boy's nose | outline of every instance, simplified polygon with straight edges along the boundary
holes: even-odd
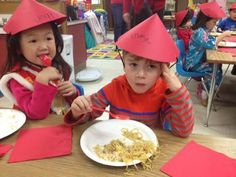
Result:
[[[139,69],[137,73],[137,77],[144,77],[145,75],[145,70],[143,69]]]

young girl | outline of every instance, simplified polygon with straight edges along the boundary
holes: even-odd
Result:
[[[151,127],[161,127],[164,129],[172,131],[176,136],[187,137],[192,131],[194,120],[192,105],[189,94],[185,86],[181,84],[181,83],[177,77],[169,68],[169,62],[176,61],[179,52],[175,44],[157,15],[155,14],[120,37],[117,42],[117,46],[123,49],[123,61],[125,74],[114,79],[99,91],[89,96],[80,96],[76,98],[72,104],[71,109],[65,117],[65,122],[70,125],[80,124],[89,120],[92,120],[100,116],[104,112],[93,109],[92,105],[96,107],[104,109],[109,106],[111,113],[125,115],[134,120],[142,122]],[[155,45],[160,43],[163,45]]]
[[[217,39],[210,35],[211,30],[215,27],[217,20],[225,16],[224,12],[216,2],[212,2],[208,3],[205,3],[199,6],[200,10],[198,14],[197,19],[195,24],[192,28],[194,31],[192,36],[190,40],[189,48],[189,52],[187,54],[184,64],[185,69],[189,71],[195,71],[207,73],[205,79],[206,84],[208,91],[210,87],[211,78],[211,74],[213,69],[213,65],[208,63],[206,59],[206,49],[214,49],[221,40],[225,37],[230,35],[230,32],[225,32],[220,35]],[[200,84],[197,90],[197,95],[201,99],[201,103],[206,106],[207,102],[207,95],[202,86]],[[216,84],[219,85],[222,78],[222,71],[220,66],[217,71]]]
[[[41,4],[34,0],[23,0],[17,8],[13,15],[4,27],[4,29],[8,34],[7,42],[8,52],[8,60],[6,66],[5,74],[1,79],[0,84],[2,93],[14,103],[14,107],[24,112],[29,119],[41,119],[46,118],[51,111],[61,114],[66,111],[65,99],[67,100],[67,104],[72,102],[74,98],[78,95],[76,89],[68,79],[70,74],[70,67],[62,58],[60,54],[63,48],[63,41],[57,25],[58,23],[62,23],[66,18],[65,16]]]
[[[191,30],[192,24],[192,22],[191,22],[193,15],[193,10],[190,9],[186,10],[180,11],[175,14],[176,22],[176,31],[178,39],[180,39],[184,41],[185,49],[186,53],[188,50],[189,43],[192,33],[192,28]]]

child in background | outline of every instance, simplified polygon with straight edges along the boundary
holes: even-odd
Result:
[[[226,18],[219,23],[217,29],[220,31],[224,31],[228,30],[232,31],[236,31],[236,3],[232,3],[230,7],[229,8],[229,17]]]
[[[157,14],[162,21],[163,19],[165,6],[166,0],[123,0],[123,18],[127,25],[128,30],[129,29],[135,26],[139,23],[143,21],[149,17],[153,14]]]
[[[229,15],[230,15],[229,17],[225,19],[220,22],[217,29],[219,30],[217,31],[224,31],[228,30],[232,31],[236,31],[236,1],[234,4],[233,2],[229,8]],[[236,75],[236,65],[234,65],[232,70],[231,73],[232,75]]]
[[[182,85],[178,78],[169,68],[169,62],[174,62],[178,56],[179,52],[171,37],[167,32],[159,17],[155,14],[146,20],[136,26],[120,37],[117,42],[117,46],[123,49],[123,61],[125,74],[117,77],[99,91],[89,96],[80,96],[75,99],[71,106],[71,110],[65,117],[65,123],[71,125],[80,124],[90,120],[92,120],[102,115],[102,111],[93,110],[92,105],[104,109],[109,106],[112,113],[125,115],[130,117],[131,119],[142,122],[151,127],[162,127],[162,128],[173,132],[176,136],[186,137],[191,133],[194,124],[194,120],[192,104],[189,93],[184,85]]]
[[[23,0],[19,5],[12,16],[3,28],[8,34],[7,40],[8,54],[8,60],[6,65],[5,74],[1,79],[0,84],[2,93],[14,104],[14,107],[24,112],[29,119],[42,119],[47,117],[51,110],[60,114],[66,111],[66,105],[59,105],[65,99],[69,109],[71,103],[78,95],[77,90],[70,81],[68,81],[70,74],[70,67],[63,59],[60,54],[63,48],[63,40],[58,28],[57,25],[65,21],[66,20],[66,16],[43,5],[34,0]]]
[[[211,74],[213,70],[213,65],[208,63],[206,59],[206,49],[214,49],[221,40],[225,37],[231,35],[228,31],[221,34],[217,39],[210,35],[211,30],[215,27],[217,20],[225,16],[224,12],[216,2],[211,2],[209,3],[205,3],[199,6],[200,10],[198,14],[197,19],[195,24],[192,28],[194,31],[190,40],[189,46],[189,50],[187,54],[185,59],[184,66],[187,71],[194,71],[206,73],[205,80],[207,89],[209,90],[211,81]],[[207,102],[207,94],[200,83],[197,90],[197,96],[201,99],[201,103],[206,106]],[[216,85],[219,86],[222,78],[222,71],[221,66],[217,69],[216,81]]]
[[[192,28],[191,30],[192,24],[192,22],[191,22],[193,15],[194,11],[190,9],[186,10],[185,10],[177,12],[175,16],[176,20],[176,26],[177,30],[176,31],[178,39],[180,39],[184,41],[185,49],[185,51],[188,51],[189,42],[192,34]]]
[[[120,36],[126,32],[127,30],[126,24],[124,20],[123,19],[123,0],[111,0],[112,12],[113,19],[114,25],[114,41],[116,42]]]

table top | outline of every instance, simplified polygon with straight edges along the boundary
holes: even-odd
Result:
[[[95,122],[89,122],[80,126],[75,126],[73,129],[73,141],[72,154],[70,155],[52,158],[15,163],[8,164],[7,161],[9,157],[9,153],[0,159],[0,172],[1,176],[6,177],[28,177],[26,176],[43,177],[47,176],[56,177],[73,177],[77,176],[90,177],[98,176],[107,177],[117,177],[124,176],[125,168],[105,166],[97,163],[89,159],[82,151],[80,147],[80,137],[85,129]],[[193,140],[198,143],[222,153],[228,155],[229,157],[236,158],[236,139],[232,139],[199,135],[192,135],[188,138],[180,138],[175,136],[168,132],[159,129],[154,131],[157,136],[159,143],[161,147],[161,152],[160,156],[153,160],[153,169],[149,171],[140,170],[137,175],[138,176],[161,177],[168,176],[163,173],[160,170],[161,167],[189,142]],[[54,115],[50,115],[47,119],[43,120],[33,121],[28,120],[22,128],[43,127],[54,125],[58,125],[63,123],[63,118]],[[15,143],[18,132],[17,132],[12,135],[1,140],[0,141],[1,144],[13,144]]]
[[[208,50],[210,49],[206,50],[207,60],[210,63],[226,64],[236,64],[236,57],[234,57],[231,53],[227,52],[223,52],[215,50]]]

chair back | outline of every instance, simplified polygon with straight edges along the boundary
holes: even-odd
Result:
[[[84,90],[83,86],[78,83],[74,82],[73,83],[73,84],[80,93],[80,97],[82,95],[84,95]]]
[[[193,77],[191,78],[198,77],[202,77],[207,74],[205,73],[196,72],[190,71],[186,71],[184,68],[183,63],[186,56],[184,43],[183,40],[177,39],[176,42],[176,44],[180,52],[179,56],[177,60],[176,67],[176,71],[180,76],[187,77]]]

